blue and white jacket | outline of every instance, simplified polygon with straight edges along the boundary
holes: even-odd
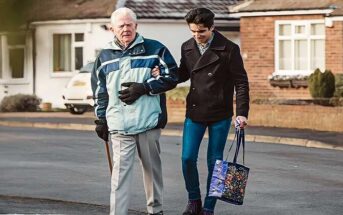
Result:
[[[177,64],[169,51],[164,45],[157,41],[144,38],[141,35],[137,34],[136,38],[127,50],[122,50],[113,40],[109,46],[101,51],[95,62],[91,78],[92,87],[95,104],[95,113],[98,119],[106,119],[110,132],[116,132],[126,135],[131,135],[139,133],[155,128],[163,128],[167,121],[166,100],[164,92],[175,87],[177,83]],[[149,94],[143,95],[132,104],[128,106],[118,98],[121,87],[121,83],[130,82],[144,83],[149,90]],[[151,71],[157,65],[160,69],[160,76],[155,78],[151,75]]]

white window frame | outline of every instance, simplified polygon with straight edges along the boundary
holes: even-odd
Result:
[[[82,31],[71,31],[59,30],[49,31],[49,35],[50,40],[49,43],[51,46],[50,55],[49,60],[50,58],[50,77],[72,77],[75,73],[79,72],[79,70],[75,70],[75,48],[78,47],[82,47],[83,49],[83,62],[85,62],[85,53],[84,55],[85,47],[85,37],[86,33]],[[54,64],[53,53],[53,35],[57,35],[55,34],[71,34],[71,70],[69,71],[62,71],[64,72],[58,71],[54,71],[54,67],[53,62]],[[80,42],[75,42],[75,34],[78,34],[81,33],[84,35],[84,41]]]
[[[73,41],[72,42],[72,51],[74,55],[73,58],[74,56],[74,62],[73,60],[72,66],[74,70],[78,71],[80,71],[75,69],[76,64],[75,55],[75,48],[82,48],[83,54],[82,52],[83,60],[82,59],[83,63],[84,64],[85,64],[85,52],[84,54],[85,50],[85,35],[87,35],[83,32],[75,32],[72,37]],[[83,34],[83,41],[75,41],[75,35],[78,34]],[[82,68],[84,65],[82,65],[81,67]]]
[[[0,83],[7,84],[27,84],[29,83],[28,79],[27,64],[27,39],[25,34],[25,44],[21,45],[8,45],[8,33],[2,33],[4,34],[0,34],[1,39],[0,39],[2,51],[2,69],[2,76],[0,79]],[[9,49],[20,48],[24,49],[23,70],[23,78],[12,78],[12,72],[10,66],[10,62]]]
[[[324,20],[279,20],[275,21],[275,51],[274,55],[275,59],[275,71],[272,75],[308,75],[312,73],[311,64],[311,41],[316,39],[320,39],[325,41],[326,35],[311,35],[311,24],[325,24]],[[291,70],[279,70],[279,40],[291,40],[291,57],[292,61]],[[305,39],[307,42],[307,70],[295,70],[295,41],[300,39]],[[285,24],[291,25],[291,36],[279,36],[279,30],[280,26]],[[305,25],[305,34],[295,34],[295,27],[301,25]],[[324,45],[324,66],[325,64],[325,43]]]

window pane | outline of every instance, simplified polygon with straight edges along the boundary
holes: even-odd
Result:
[[[75,42],[80,42],[84,41],[84,34],[82,33],[78,33],[76,34],[75,35]]]
[[[279,35],[282,36],[287,36],[291,35],[291,25],[289,24],[281,24],[283,25],[279,25]]]
[[[75,70],[79,70],[83,65],[83,48],[81,47],[76,47],[75,50]]]
[[[12,48],[14,49],[9,49],[9,61],[11,73],[11,77],[14,78],[24,78],[24,49],[22,48]]]
[[[295,26],[295,33],[298,34],[304,34],[305,32],[305,26],[301,25],[303,26]]]
[[[307,50],[307,41],[305,40],[295,40],[295,70],[307,70],[308,57]]]
[[[71,71],[71,34],[54,34],[53,37],[53,68],[54,72],[60,72]]]
[[[282,70],[290,70],[291,68],[291,41],[289,40],[282,40],[284,41],[279,41],[279,69]]]
[[[326,69],[325,68],[324,61],[325,63],[325,41],[323,40],[312,40],[311,43],[311,69],[312,71],[318,68],[319,68],[322,70]]]
[[[324,24],[312,24],[311,27],[311,35],[325,35],[325,28]]]

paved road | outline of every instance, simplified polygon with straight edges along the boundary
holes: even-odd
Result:
[[[79,207],[80,214],[106,214],[108,210],[109,184],[109,176],[107,162],[104,155],[104,149],[93,132],[88,132],[26,128],[16,128],[0,127],[0,213],[59,213],[74,214],[75,206]],[[343,151],[317,149],[273,144],[248,143],[246,162],[251,169],[244,206],[234,206],[219,201],[216,212],[220,215],[237,214],[299,214],[303,215],[330,214],[340,214],[343,209],[342,201],[343,197]],[[165,208],[166,214],[179,215],[183,209],[186,199],[180,166],[181,137],[162,137],[162,154],[164,167],[165,191]],[[134,211],[145,211],[143,183],[141,181],[141,173],[138,160],[136,160],[134,183],[132,187],[130,209]],[[205,158],[206,142],[203,142],[199,159],[201,181],[204,185],[206,173]],[[39,198],[66,201],[66,202],[43,200],[39,202]],[[75,204],[71,202],[88,203],[88,204]],[[54,210],[49,211],[49,203]],[[22,197],[33,197],[33,199],[21,198]]]

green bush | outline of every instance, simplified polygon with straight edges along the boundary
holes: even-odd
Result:
[[[335,83],[336,81],[335,86],[335,92],[334,96],[337,97],[343,97],[343,74],[335,74]]]
[[[38,110],[41,100],[37,96],[33,95],[15,94],[17,95],[8,96],[4,97],[0,105],[0,111],[3,112],[34,112]]]
[[[335,77],[331,71],[326,69],[324,73],[323,73],[318,69],[316,69],[310,76],[308,80],[308,82],[310,93],[313,98],[329,98],[333,97],[335,90]]]

